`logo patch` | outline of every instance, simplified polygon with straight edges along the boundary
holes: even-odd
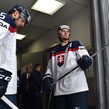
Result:
[[[59,57],[58,55],[58,60],[57,63],[58,61],[58,66],[60,66],[61,67],[64,63],[64,55],[60,55]]]

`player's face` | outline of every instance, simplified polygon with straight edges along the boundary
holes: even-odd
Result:
[[[15,25],[16,23],[17,28],[20,28],[25,26],[25,22],[26,22],[25,18],[19,18],[15,20]]]
[[[26,20],[25,18],[18,17],[20,16],[20,12],[16,10],[13,14],[12,12],[12,16],[15,20],[16,27],[19,28],[24,27]]]
[[[60,32],[60,33],[59,37],[64,41],[69,40],[70,34],[69,30],[67,29],[62,29]]]

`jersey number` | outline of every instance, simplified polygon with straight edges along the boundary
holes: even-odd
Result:
[[[6,13],[2,12],[0,14],[0,19],[5,19],[5,17]]]

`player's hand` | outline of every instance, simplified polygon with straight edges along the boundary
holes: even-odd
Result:
[[[51,85],[53,82],[53,81],[52,77],[51,77],[47,75],[45,75],[42,82],[43,90],[47,92],[49,92],[53,90],[53,86]]]
[[[79,66],[82,70],[85,70],[91,66],[93,62],[92,58],[86,55],[83,55],[80,59],[79,58],[77,62]]]
[[[2,68],[0,68],[0,98],[6,93],[7,87],[8,84],[11,79],[11,75],[12,73]]]

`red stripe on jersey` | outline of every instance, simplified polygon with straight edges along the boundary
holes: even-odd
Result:
[[[66,52],[66,49],[65,51],[57,52],[58,53],[53,53],[50,57],[50,59],[54,56],[62,54]],[[79,49],[79,47],[75,47],[77,48],[69,48],[68,51],[75,51]]]
[[[9,28],[8,28],[11,33],[13,33],[17,31],[17,28],[12,28],[10,25]]]
[[[65,51],[57,52],[56,55],[62,54],[66,52],[66,49]]]
[[[79,47],[75,47],[77,48],[69,48],[68,52],[69,51],[75,51],[79,49]]]
[[[62,52],[52,53],[52,56],[50,58],[53,56],[54,56],[65,53],[65,51],[60,51]]]

